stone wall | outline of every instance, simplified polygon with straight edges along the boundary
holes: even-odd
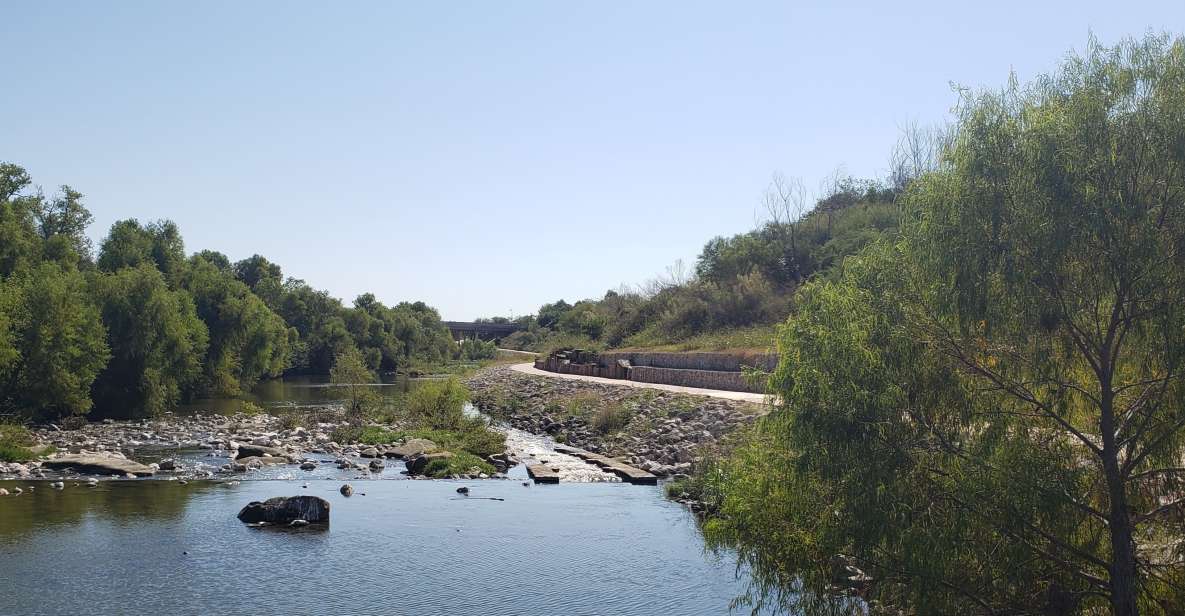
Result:
[[[647,366],[656,368],[734,372],[741,372],[743,367],[756,367],[771,373],[777,364],[777,355],[772,353],[733,352],[642,352],[616,351],[599,353],[597,357],[599,366],[610,366],[622,359],[629,361],[632,366]]]
[[[570,374],[733,391],[764,393],[764,387],[751,385],[742,369],[754,367],[771,372],[777,364],[776,354],[701,352],[680,353],[664,352],[607,352],[598,354],[579,354],[579,361],[588,363],[574,363],[565,357],[536,358],[535,365],[539,369],[565,374]]]
[[[677,369],[662,368],[647,366],[637,366],[629,369],[629,380],[641,382],[666,384],[702,388],[732,391],[741,391],[763,393],[763,388],[751,386],[747,381],[744,373],[735,371],[720,371]]]

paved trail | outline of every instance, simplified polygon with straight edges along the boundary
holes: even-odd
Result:
[[[758,403],[762,403],[766,399],[763,394],[755,393],[708,389],[673,385],[649,383],[589,376],[556,373],[540,370],[534,367],[533,363],[512,364],[511,369],[517,372],[537,376],[575,380],[622,386],[655,389],[686,394],[707,396],[725,399]]]

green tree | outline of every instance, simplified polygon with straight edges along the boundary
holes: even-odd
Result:
[[[82,259],[89,260],[91,252],[91,241],[86,235],[86,229],[93,220],[93,216],[82,204],[82,194],[66,185],[62,185],[58,196],[52,199],[47,199],[38,195],[35,214],[40,234],[46,243],[61,243],[62,247],[59,251],[76,255],[75,260]]]
[[[171,285],[175,285],[181,276],[186,261],[183,240],[175,223],[166,220],[151,222],[145,225],[134,219],[127,219],[115,223],[101,245],[97,265],[102,271],[113,272],[126,267],[136,267],[145,263],[150,263],[164,274]]]
[[[104,417],[139,417],[155,415],[172,409],[182,398],[195,392],[201,383],[203,358],[208,344],[207,328],[197,315],[192,299],[185,292],[170,290],[161,272],[148,262],[135,267],[125,267],[116,272],[97,275],[92,284],[92,292],[99,305],[103,321],[107,329],[112,358],[93,386],[95,412]]]
[[[0,403],[24,417],[51,420],[67,415],[84,413],[91,408],[90,389],[96,376],[105,365],[109,356],[98,311],[88,296],[85,279],[77,270],[45,263],[4,282],[0,303],[0,352],[0,374],[6,375],[0,382],[6,383]]]
[[[340,387],[347,416],[354,423],[359,423],[377,404],[379,397],[373,386],[374,375],[367,365],[362,353],[354,347],[348,347],[335,357],[330,374],[332,382]]]
[[[826,589],[857,583],[835,563],[859,568],[858,585],[865,597],[925,613],[1173,613],[1185,599],[1185,569],[1177,555],[1184,502],[1176,496],[1185,479],[1185,383],[1185,151],[1185,40],[1156,36],[1106,49],[1092,41],[1086,56],[1072,56],[1055,75],[999,91],[964,95],[955,139],[939,169],[910,183],[901,242],[846,261],[838,281],[812,283],[798,296],[796,313],[780,331],[781,362],[773,381],[782,401],[749,442],[725,462],[706,490],[718,513],[704,528],[713,541],[736,548],[754,571],[760,597],[833,609],[853,607]]]
[[[216,395],[237,395],[249,389],[261,379],[279,376],[286,367],[289,357],[289,330],[283,319],[274,313],[242,283],[200,255],[191,259],[182,280],[182,288],[189,293],[195,304],[197,313],[209,331],[209,344],[203,364],[206,392]]]
[[[21,268],[33,266],[41,257],[41,242],[37,232],[35,214],[37,202],[36,197],[22,193],[32,182],[25,170],[18,166],[6,163],[0,163],[0,277],[7,276]]]

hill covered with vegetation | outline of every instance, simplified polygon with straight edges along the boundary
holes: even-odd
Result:
[[[602,348],[661,348],[675,350],[772,350],[775,326],[791,313],[795,291],[809,279],[828,276],[846,256],[857,253],[867,245],[896,235],[901,215],[897,199],[903,182],[844,179],[835,182],[826,195],[808,208],[804,189],[794,183],[776,176],[763,201],[768,220],[755,230],[729,237],[716,237],[707,242],[690,273],[678,267],[642,288],[607,292],[602,298],[569,302],[561,300],[542,306],[537,314],[515,319],[524,329],[501,341],[506,348],[546,352],[559,347]]]

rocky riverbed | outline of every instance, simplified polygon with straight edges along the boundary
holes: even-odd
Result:
[[[31,448],[35,453],[47,452],[40,459],[28,462],[0,463],[0,479],[72,479],[94,475],[129,478],[151,477],[183,480],[225,477],[366,479],[399,476],[399,468],[413,476],[434,457],[451,455],[425,439],[410,439],[377,446],[334,441],[336,428],[350,425],[330,407],[317,412],[318,421],[294,427],[289,419],[263,413],[256,414],[175,416],[170,414],[152,420],[95,422],[68,429],[50,425],[31,429],[38,444]],[[489,461],[499,472],[492,476],[499,477],[518,461],[512,454],[491,455]],[[462,478],[486,478],[478,473],[458,475]]]
[[[660,476],[674,476],[688,472],[695,461],[727,435],[756,419],[765,411],[764,406],[752,403],[633,387],[528,375],[516,372],[507,367],[492,367],[480,371],[466,380],[466,384],[474,393],[474,402],[482,412],[526,432],[549,435],[557,441],[625,460],[634,465]]]

